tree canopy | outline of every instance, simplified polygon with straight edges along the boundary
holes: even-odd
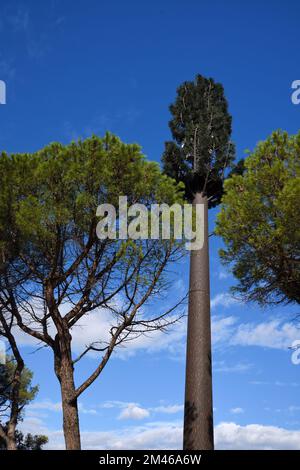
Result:
[[[147,161],[138,145],[122,143],[117,137],[107,133],[102,139],[96,136],[66,145],[53,143],[33,154],[1,155],[0,190],[0,308],[23,331],[50,348],[54,356],[54,370],[61,386],[64,429],[67,447],[74,450],[80,448],[80,442],[77,399],[97,378],[118,346],[147,332],[165,328],[176,320],[174,316],[167,317],[176,306],[166,308],[163,312],[156,309],[143,313],[142,307],[160,294],[168,284],[166,273],[168,264],[182,256],[182,246],[172,239],[98,239],[96,229],[99,219],[96,212],[99,205],[108,203],[117,209],[117,224],[119,216],[119,196],[127,196],[128,204],[142,203],[148,207],[154,203],[168,203],[182,202],[182,187],[161,172],[157,163]],[[81,351],[74,352],[72,345],[72,330],[84,316],[88,317],[92,313],[109,316],[109,324],[104,335],[92,343],[87,342]],[[75,365],[92,350],[100,356],[94,370],[89,372],[79,385],[75,385]]]
[[[188,81],[179,86],[175,102],[170,107],[172,118],[169,125],[174,140],[165,143],[165,149],[162,159],[165,173],[179,181],[184,181],[187,199],[192,200],[195,193],[200,192],[208,197],[210,207],[217,205],[220,201],[223,187],[224,173],[233,160],[235,152],[234,146],[230,139],[231,135],[231,125],[232,119],[228,111],[228,105],[224,93],[223,86],[212,79],[197,75],[194,81]]]
[[[38,386],[32,386],[33,372],[24,365],[19,376],[18,372],[19,364],[13,356],[7,356],[5,363],[0,364],[0,450],[12,449],[25,450],[41,450],[43,445],[48,442],[48,438],[43,435],[33,435],[29,434],[25,435],[20,431],[15,428],[23,419],[24,413],[24,408],[35,398],[38,391]]]
[[[8,415],[11,404],[11,386],[14,380],[15,371],[17,364],[13,357],[8,356],[6,360],[5,364],[0,364],[0,420],[2,421],[4,416]],[[24,407],[34,399],[38,391],[38,386],[33,386],[32,384],[33,372],[25,366],[21,374],[20,383],[20,387],[18,399],[18,406],[21,414]],[[20,420],[20,413],[19,418]]]
[[[276,131],[267,140],[258,144],[256,149],[244,161],[245,169],[243,175],[234,175],[225,182],[225,193],[221,211],[218,216],[216,233],[221,235],[225,243],[225,248],[220,251],[223,262],[231,266],[232,271],[239,283],[232,289],[245,300],[256,301],[262,304],[267,304],[293,302],[300,302],[300,188],[300,131],[297,135],[289,136],[286,132]]]

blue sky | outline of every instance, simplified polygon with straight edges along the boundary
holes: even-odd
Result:
[[[300,107],[291,103],[291,83],[299,77],[299,24],[300,4],[296,1],[208,1],[204,0],[124,1],[10,1],[0,0],[0,78],[7,84],[7,104],[0,107],[0,149],[10,152],[36,150],[52,141],[66,142],[95,133],[101,135],[108,129],[128,142],[138,142],[149,159],[160,161],[164,140],[169,139],[168,108],[180,83],[200,73],[223,83],[233,119],[233,135],[240,159],[246,149],[253,149],[257,142],[279,127],[295,134],[299,130]],[[234,302],[227,292],[234,281],[220,264],[218,257],[220,240],[211,238],[211,281],[214,342],[214,396],[217,448],[300,448],[300,366],[292,365],[289,347],[300,335],[292,321],[297,309],[290,306],[264,310]],[[81,398],[81,423],[84,447],[89,448],[118,448],[161,447],[178,448],[181,444],[182,409],[184,382],[185,324],[181,323],[166,336],[150,338],[118,353],[95,384]],[[53,360],[47,351],[36,352],[23,338],[25,362],[35,371],[35,381],[40,384],[40,393],[27,412],[23,430],[48,433],[51,447],[62,447],[62,441],[58,385],[51,369]],[[85,336],[106,326],[97,318],[90,318],[88,332],[82,328],[76,336],[75,347],[79,349]],[[177,267],[176,290],[186,290],[188,259]],[[79,378],[96,364],[94,357],[87,357],[79,371]],[[217,211],[210,213],[211,229]]]

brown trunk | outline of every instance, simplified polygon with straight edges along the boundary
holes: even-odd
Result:
[[[67,450],[80,450],[81,446],[79,422],[78,407],[77,399],[73,398],[75,394],[74,371],[70,351],[69,344],[65,347],[66,343],[64,343],[63,347],[60,348],[60,356],[55,358],[55,371],[61,386],[63,421],[63,428],[66,447]]]
[[[10,417],[9,421],[7,425],[7,437],[6,442],[7,446],[7,450],[17,450],[16,439],[16,428],[18,420],[20,416],[20,409],[19,409],[21,382],[22,374],[24,367],[24,363],[20,355],[18,350],[14,350],[14,355],[17,361],[17,365],[14,373],[14,377],[12,383],[12,389],[10,398],[11,402],[11,408]]]
[[[68,387],[64,387],[64,392],[62,389],[62,397],[63,419],[63,427],[65,439],[66,449],[69,450],[81,450],[81,445],[79,423],[78,408],[77,399],[70,402],[69,396],[76,390],[73,388],[69,390]]]
[[[212,384],[211,349],[210,291],[209,278],[208,220],[208,199],[197,193],[192,204],[204,204],[204,244],[201,250],[191,250],[190,265],[190,282],[189,299],[187,345],[186,370],[185,407],[184,420],[184,441],[183,445],[185,450],[213,450],[214,446],[213,429]]]
[[[8,427],[6,442],[7,450],[17,450],[16,442],[15,441],[15,430],[16,426],[13,424],[9,424]]]

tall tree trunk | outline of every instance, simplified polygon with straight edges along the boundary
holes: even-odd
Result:
[[[184,450],[213,450],[214,446],[213,429],[212,383],[211,348],[211,329],[210,306],[208,226],[208,199],[200,193],[196,193],[193,204],[204,204],[204,244],[201,250],[191,250],[190,261],[190,280],[189,299],[187,345],[186,368],[185,409],[184,416]]]
[[[60,347],[60,354],[55,356],[55,371],[60,383],[62,400],[63,424],[63,428],[66,447],[67,450],[80,450],[81,446],[79,420],[77,399],[73,398],[75,393],[74,370],[70,352],[70,341],[66,348],[64,343],[64,347]]]
[[[6,440],[7,450],[17,450],[16,442],[15,437],[16,424],[14,423],[9,423],[8,425],[7,436]]]
[[[73,376],[68,376],[67,374],[63,376],[61,386],[62,403],[63,417],[63,427],[65,439],[66,447],[67,450],[81,450],[81,445],[79,423],[78,406],[77,399],[72,399],[75,391]]]

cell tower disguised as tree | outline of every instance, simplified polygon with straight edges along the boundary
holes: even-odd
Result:
[[[184,448],[197,450],[213,449],[214,444],[213,433],[211,356],[211,335],[208,234],[208,209],[214,207],[220,203],[226,169],[231,166],[235,151],[231,139],[231,118],[224,92],[223,86],[212,79],[197,75],[194,82],[185,82],[178,88],[176,102],[169,107],[173,117],[169,124],[174,141],[166,142],[163,157],[164,171],[170,176],[185,183],[186,198],[194,204],[204,204],[204,244],[202,249],[191,251],[188,324],[185,405],[184,430]]]

